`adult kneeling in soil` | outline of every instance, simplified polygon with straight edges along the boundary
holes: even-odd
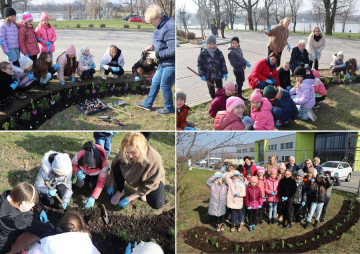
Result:
[[[257,88],[262,89],[266,87],[268,85],[276,86],[276,87],[280,85],[279,79],[276,67],[276,61],[277,61],[279,57],[277,53],[273,52],[269,55],[269,56],[264,59],[259,60],[255,65],[250,74],[248,77],[248,80],[250,88],[253,89]]]
[[[121,149],[115,159],[113,160],[111,168],[111,176],[110,185],[107,190],[108,194],[113,196],[110,201],[114,205],[118,204],[120,207],[124,208],[128,203],[137,198],[140,197],[142,201],[146,201],[154,209],[159,209],[163,207],[165,203],[165,171],[164,171],[162,159],[158,152],[151,147],[147,142],[144,136],[140,133],[128,133],[124,138],[121,144]],[[125,195],[124,186],[125,182],[132,187],[138,189],[134,193],[120,200]],[[116,183],[116,188],[117,190],[114,196],[114,183]]]
[[[77,176],[77,180],[74,185],[79,188],[83,187],[85,184],[89,189],[93,190],[91,196],[87,199],[85,204],[85,208],[90,208],[94,206],[96,198],[98,199],[105,185],[107,179],[109,166],[106,159],[107,157],[107,153],[103,147],[99,145],[95,144],[95,146],[90,140],[84,144],[83,149],[76,154],[72,160],[73,169],[73,173]]]
[[[158,65],[152,58],[151,60],[150,54],[149,54],[145,51],[143,51],[141,55],[141,56],[140,60],[135,63],[132,68],[132,72],[135,79],[135,81],[141,81],[143,75],[148,76],[150,80],[151,80],[155,73]]]

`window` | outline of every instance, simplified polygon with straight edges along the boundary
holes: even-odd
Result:
[[[285,147],[285,143],[281,143],[280,149],[284,149]]]
[[[254,148],[250,148],[250,152],[254,152]]]
[[[246,153],[247,151],[247,149],[243,149],[243,152]]]
[[[269,145],[268,148],[269,146],[269,150],[274,150],[274,149],[273,145]]]
[[[288,161],[290,156],[282,156],[282,161],[284,162]]]
[[[293,147],[293,142],[288,142],[290,143],[286,143],[286,149],[294,148]]]
[[[274,150],[277,150],[277,144],[274,145]]]

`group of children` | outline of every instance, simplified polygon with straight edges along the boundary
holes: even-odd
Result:
[[[319,221],[324,223],[327,208],[330,198],[333,186],[340,185],[340,181],[337,175],[331,178],[331,172],[319,173],[313,167],[296,170],[286,169],[285,164],[281,162],[280,166],[275,167],[269,166],[267,170],[261,167],[257,168],[256,172],[251,168],[240,165],[236,171],[234,165],[230,164],[226,165],[226,172],[217,172],[206,180],[206,184],[210,187],[210,196],[208,212],[215,220],[216,228],[218,232],[225,230],[224,226],[226,219],[231,218],[230,227],[230,232],[241,231],[246,217],[249,231],[255,230],[257,225],[263,223],[264,217],[267,213],[268,220],[268,224],[275,224],[278,217],[279,224],[286,228],[291,228],[294,220],[298,223],[305,220],[304,229],[308,227],[316,210],[316,216],[314,226],[316,229]]]

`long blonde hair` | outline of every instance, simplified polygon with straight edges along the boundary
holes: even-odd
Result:
[[[148,150],[147,141],[144,135],[140,133],[136,132],[130,132],[126,134],[121,143],[120,159],[123,161],[128,165],[129,161],[126,152],[126,148],[129,146],[133,146],[140,154],[137,161],[138,162],[142,164],[148,163],[148,159],[147,154]]]
[[[284,25],[287,21],[291,22],[291,19],[288,17],[283,18],[285,19],[280,20],[279,25]]]

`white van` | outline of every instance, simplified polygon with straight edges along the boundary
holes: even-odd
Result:
[[[209,168],[210,167],[213,165],[220,164],[222,160],[221,158],[213,157],[209,157],[210,164]],[[195,164],[201,165],[199,166],[203,167],[208,166],[208,158],[206,158],[202,160]]]

